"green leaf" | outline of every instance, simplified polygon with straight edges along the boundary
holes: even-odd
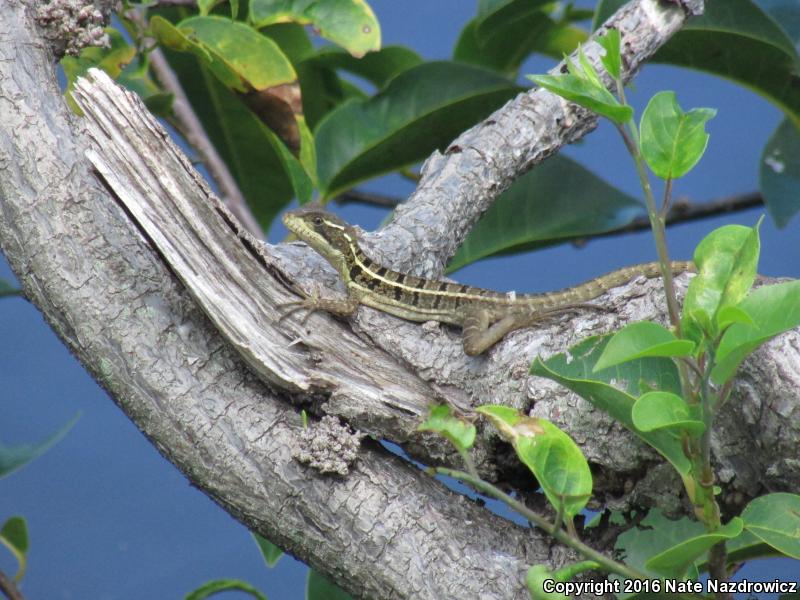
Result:
[[[731,378],[742,361],[757,348],[779,334],[800,326],[800,281],[793,281],[762,287],[755,290],[738,306],[750,316],[755,325],[739,324],[732,325],[723,336],[717,351],[717,364],[712,373],[712,380],[719,385]]]
[[[567,353],[557,354],[544,361],[539,356],[531,366],[531,374],[549,378],[565,386],[614,418],[659,452],[672,464],[682,477],[687,488],[691,488],[691,463],[684,454],[681,442],[671,433],[661,430],[642,432],[635,428],[631,413],[636,400],[633,395],[641,386],[679,393],[680,389],[677,369],[671,360],[663,358],[642,358],[594,373],[594,366],[611,336],[589,338],[569,349]],[[612,380],[617,386],[625,386],[627,392],[609,384]]]
[[[545,592],[544,587],[545,581],[551,580],[555,582],[553,573],[544,565],[539,564],[531,566],[526,573],[526,583],[530,596],[531,600],[569,600],[570,597],[556,592]]]
[[[29,548],[29,539],[26,521],[22,516],[16,516],[8,519],[0,529],[0,544],[6,546],[14,556],[18,563],[18,570],[14,577],[15,582],[21,581],[25,574],[27,563],[27,552]]]
[[[624,226],[642,214],[643,208],[639,201],[607,183],[577,163],[562,155],[554,155],[518,179],[497,199],[469,233],[448,266],[449,273],[482,258],[496,254],[522,251],[578,237],[605,232]]]
[[[185,596],[185,600],[202,600],[218,593],[228,591],[239,591],[247,593],[258,600],[267,600],[267,597],[249,584],[243,581],[235,579],[216,579],[208,582],[197,588]]]
[[[252,535],[266,563],[270,567],[274,567],[277,562],[284,554],[282,550],[270,541],[257,533],[251,532]]]
[[[665,357],[686,356],[692,353],[694,346],[693,342],[676,338],[672,332],[658,323],[646,321],[629,324],[613,335],[594,367],[595,372],[604,369],[632,360],[647,357]]]
[[[475,410],[486,416],[499,431],[502,437],[512,444],[519,458],[531,471],[537,479],[550,503],[559,511],[563,503],[564,522],[568,522],[586,506],[592,490],[592,477],[587,461],[580,449],[569,436],[548,420],[520,415],[517,411],[506,406],[490,405],[482,405]]]
[[[686,517],[674,521],[664,517],[658,507],[650,510],[638,526],[632,528],[619,535],[615,543],[615,548],[629,567],[642,571],[647,571],[645,565],[650,557],[654,556],[688,539],[705,534],[705,528],[700,522]]]
[[[552,4],[538,0],[513,0],[509,2],[501,2],[487,8],[486,12],[479,11],[479,16],[467,23],[461,32],[455,48],[453,58],[458,61],[493,69],[515,78],[521,64],[531,53],[540,52],[559,59],[566,53],[570,53],[589,36],[585,32],[565,21],[556,22],[546,11]]]
[[[80,115],[82,113],[72,98],[71,93],[77,78],[85,75],[90,68],[99,68],[106,72],[112,79],[117,79],[122,72],[124,67],[132,61],[136,55],[136,49],[128,43],[120,32],[113,28],[109,27],[104,30],[110,41],[110,47],[106,48],[95,46],[90,46],[83,49],[78,57],[64,56],[60,62],[67,80],[67,87],[65,93],[68,104],[73,112]]]
[[[162,44],[174,50],[191,52],[201,59],[226,86],[238,92],[260,91],[295,82],[297,77],[291,63],[275,42],[247,25],[219,16],[193,17],[183,20],[175,28],[166,20],[156,16],[151,19],[151,29]]]
[[[676,179],[681,177],[694,167],[705,152],[709,137],[705,130],[705,123],[716,115],[716,109],[698,108],[684,113],[678,104],[674,91],[662,91],[653,96],[642,115],[640,125],[640,146],[642,154],[654,174],[663,179]]]
[[[443,404],[431,407],[429,418],[416,428],[419,431],[430,431],[435,432],[443,436],[451,442],[461,454],[473,446],[476,434],[476,430],[475,426],[460,419],[452,416],[449,406]]]
[[[422,58],[414,51],[403,46],[389,46],[360,58],[355,58],[346,52],[330,47],[321,48],[317,54],[309,58],[304,62],[333,69],[342,69],[365,79],[378,88],[382,88],[392,79],[402,72],[423,63]]]
[[[76,415],[46,439],[34,445],[20,445],[11,447],[7,447],[0,444],[0,479],[17,470],[34,459],[40,456],[64,437],[68,431],[72,428],[79,418],[80,414]]]
[[[519,88],[509,81],[489,71],[466,65],[443,62],[432,62],[418,65],[399,74],[379,93],[365,101],[349,101],[336,108],[321,121],[315,131],[318,161],[318,174],[323,198],[330,198],[366,179],[412,165],[429,155],[434,149],[445,147],[452,139],[518,93]]]
[[[760,247],[757,224],[753,229],[738,225],[729,225],[714,230],[703,239],[697,247],[694,254],[694,261],[699,274],[691,280],[684,302],[684,334],[698,342],[701,337],[699,329],[717,324],[716,314],[723,306],[736,306],[750,289],[755,278]],[[708,331],[712,338],[716,335],[716,331]],[[712,320],[706,323],[706,316]]]
[[[273,131],[268,127],[231,91],[190,55],[167,52],[167,56],[205,130],[230,170],[262,227],[267,228],[277,214],[295,197],[302,203],[310,199],[313,187],[311,179],[299,161]]]
[[[621,124],[630,120],[633,114],[631,106],[621,104],[605,87],[596,85],[584,75],[579,75],[571,72],[563,75],[527,75],[528,79],[540,86],[568,100],[580,105],[608,118],[616,123]]]
[[[609,29],[604,36],[598,38],[598,42],[605,50],[605,54],[600,58],[607,72],[615,79],[620,79],[621,73],[620,36],[618,29]]]
[[[742,514],[746,529],[767,544],[789,557],[800,559],[800,495],[788,493],[772,493],[755,499],[749,503]]]
[[[750,326],[756,325],[752,318],[748,313],[738,306],[732,306],[728,305],[721,308],[717,314],[717,328],[719,331],[723,331],[732,324],[738,323]]]
[[[22,291],[4,279],[0,278],[0,298],[10,296],[17,296],[22,295]]]
[[[800,209],[800,196],[797,191],[800,187],[800,134],[797,126],[789,119],[784,119],[775,131],[763,150],[760,165],[760,188],[767,210],[778,228],[783,228]]]
[[[321,36],[343,47],[354,56],[359,57],[369,52],[379,50],[381,43],[381,33],[379,24],[370,6],[363,0],[251,0],[249,20],[257,27],[278,23],[293,22],[302,25],[312,25]]]
[[[717,543],[735,538],[742,533],[744,522],[740,517],[734,517],[733,519],[716,531],[688,539],[650,558],[646,563],[647,568],[670,577],[679,578],[683,577],[691,565]]]
[[[699,410],[692,409],[680,396],[668,392],[654,391],[643,394],[635,403],[632,409],[632,420],[635,427],[641,431],[648,432],[665,429],[684,431],[695,437],[700,436],[705,429],[705,425],[700,419]]]
[[[306,594],[306,600],[352,600],[351,596],[329,581],[313,569],[310,569],[308,574]]]

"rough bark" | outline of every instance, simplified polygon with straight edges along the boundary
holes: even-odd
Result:
[[[653,284],[620,287],[602,301],[620,309],[606,316],[582,316],[511,336],[487,357],[465,358],[455,331],[411,324],[362,308],[352,331],[349,324],[315,314],[306,329],[294,320],[276,324],[275,305],[290,298],[285,282],[336,286],[330,270],[302,246],[259,247],[238,232],[194,172],[154,124],[102,88],[82,88],[90,121],[70,116],[61,98],[47,51],[24,3],[0,5],[0,243],[24,289],[72,351],[161,452],[230,513],[358,595],[378,598],[523,597],[522,576],[526,563],[561,564],[567,556],[535,533],[508,523],[450,491],[376,445],[368,443],[347,478],[322,477],[291,459],[301,423],[292,402],[304,402],[345,418],[363,430],[405,443],[422,458],[441,459],[441,448],[411,435],[428,402],[437,398],[461,406],[493,400],[524,407],[536,400],[535,412],[565,425],[595,463],[611,472],[642,472],[654,459],[627,435],[596,435],[612,428],[608,421],[574,397],[525,375],[531,356],[558,351],[578,339],[628,320],[661,314]],[[382,249],[423,274],[436,274],[468,227],[515,175],[588,130],[584,112],[534,91],[519,98],[451,145],[461,149],[430,159],[419,191],[388,229],[367,239],[377,256]],[[773,342],[747,364],[738,396],[723,424],[726,443],[716,442],[717,458],[745,494],[756,493],[761,485],[797,488],[800,472],[796,459],[800,342],[796,331]],[[643,0],[631,3],[617,18],[625,36],[628,65],[636,66],[682,24],[683,9]],[[152,249],[181,241],[168,236],[143,238],[113,196],[123,199],[141,225],[187,216],[183,229],[203,243],[168,253],[181,284]],[[153,195],[162,199],[161,213],[139,214],[128,200]],[[93,161],[114,194],[98,184],[83,153],[90,148]],[[192,271],[221,278],[227,286],[208,288],[206,280],[186,277]],[[201,302],[211,320],[201,312],[186,290]],[[212,323],[227,332],[228,344]],[[493,464],[488,451],[480,460]]]

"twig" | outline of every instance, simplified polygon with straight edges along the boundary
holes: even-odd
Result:
[[[4,572],[0,570],[0,592],[9,600],[25,600],[23,595],[19,591],[16,585]]]
[[[245,198],[225,163],[210,140],[202,124],[193,110],[179,81],[160,49],[155,49],[150,54],[150,63],[156,76],[163,87],[174,95],[173,113],[177,122],[176,126],[187,141],[201,157],[211,177],[217,184],[223,200],[227,206],[250,234],[259,239],[263,238],[263,231],[247,205]]]
[[[404,200],[400,198],[353,189],[336,196],[333,201],[341,205],[351,203],[358,203],[389,208],[394,208]]]

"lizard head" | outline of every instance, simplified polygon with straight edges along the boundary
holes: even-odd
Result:
[[[348,258],[352,256],[357,247],[355,232],[352,227],[336,216],[314,205],[288,212],[283,216],[283,221],[287,228],[330,262],[339,271],[347,270]]]

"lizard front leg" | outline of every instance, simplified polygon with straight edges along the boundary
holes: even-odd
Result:
[[[352,316],[359,306],[358,298],[349,293],[345,299],[333,299],[320,297],[318,288],[314,287],[310,295],[301,300],[284,303],[277,306],[279,311],[285,308],[289,308],[278,320],[279,323],[294,313],[301,310],[306,310],[307,312],[300,323],[305,324],[309,317],[315,312],[322,310],[337,315],[347,317]]]

